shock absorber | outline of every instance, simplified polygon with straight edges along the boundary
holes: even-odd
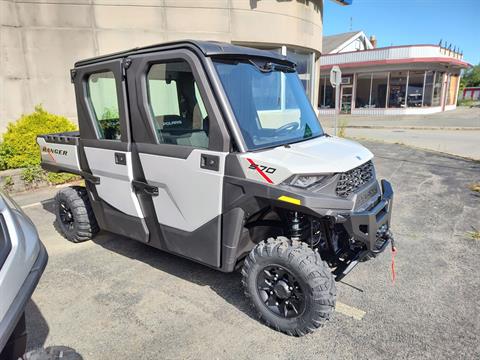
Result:
[[[309,231],[309,224],[308,220],[305,215],[304,215],[295,211],[290,213],[290,224],[289,222],[291,240],[295,240],[302,241],[306,240],[308,229]]]

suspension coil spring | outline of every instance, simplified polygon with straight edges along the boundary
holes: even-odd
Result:
[[[289,224],[290,236],[292,240],[296,240],[300,241],[308,239],[309,222],[306,216],[295,211],[294,212],[290,212],[289,217]]]

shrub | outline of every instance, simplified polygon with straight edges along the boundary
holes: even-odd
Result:
[[[36,136],[41,134],[71,131],[76,130],[76,126],[64,117],[48,113],[41,105],[37,105],[34,112],[23,116],[15,122],[9,123],[7,130],[0,143],[0,170],[15,168],[34,166],[40,164],[40,152],[36,143]]]
[[[22,170],[21,174],[21,178],[25,183],[33,185],[45,179],[45,171],[38,165],[34,165],[36,166],[30,166],[23,169]]]

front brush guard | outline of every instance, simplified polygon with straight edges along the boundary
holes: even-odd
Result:
[[[369,210],[353,213],[349,217],[345,225],[345,227],[349,234],[355,241],[365,243],[367,251],[373,254],[378,254],[384,251],[392,238],[390,231],[390,223],[393,201],[393,190],[391,184],[385,180],[381,180],[382,195],[379,203]]]

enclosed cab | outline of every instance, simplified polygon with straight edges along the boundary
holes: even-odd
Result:
[[[79,127],[79,133],[49,134],[38,137],[44,169],[69,172],[84,176],[86,187],[67,188],[59,192],[56,203],[57,220],[64,237],[75,242],[89,239],[100,229],[123,235],[157,248],[188,258],[225,272],[242,267],[243,286],[261,316],[269,326],[292,335],[303,335],[322,325],[329,317],[335,305],[335,280],[341,279],[359,262],[383,251],[391,241],[390,220],[393,192],[387,180],[377,181],[371,152],[355,142],[330,136],[324,132],[306,95],[293,63],[283,56],[270,52],[213,42],[185,41],[137,49],[77,62],[70,75],[75,88]]]

